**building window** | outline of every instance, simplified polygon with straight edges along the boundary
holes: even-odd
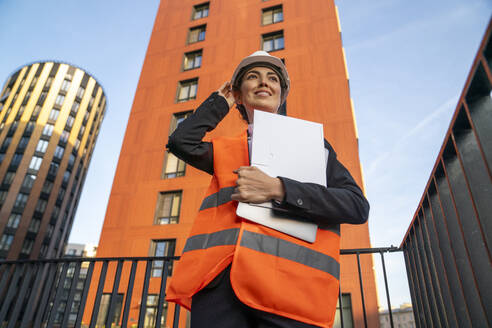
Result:
[[[189,80],[181,81],[180,80],[178,87],[178,95],[177,100],[178,102],[182,102],[194,99],[196,99],[198,82],[198,78],[197,78]]]
[[[51,85],[53,81],[53,77],[51,76],[49,76],[46,81],[44,88],[49,88]]]
[[[72,154],[70,154],[68,164],[68,166],[73,166],[73,165],[75,161],[75,156]]]
[[[14,238],[14,235],[4,233],[2,236],[2,238],[0,240],[0,250],[8,251],[9,250]]]
[[[56,121],[59,115],[60,111],[60,110],[53,108],[50,113],[49,118],[49,120],[54,121]]]
[[[23,154],[15,153],[12,158],[11,162],[11,166],[13,167],[17,167],[20,163],[22,159]]]
[[[25,110],[25,106],[23,105],[21,106],[20,107],[16,115],[15,119],[16,121],[20,119],[22,116]]]
[[[96,322],[96,326],[100,327],[104,327],[106,323],[107,318],[111,301],[111,294],[103,294],[102,296],[98,314]],[[111,327],[117,326],[120,321],[120,317],[123,303],[123,294],[117,294],[115,302],[115,309],[111,323]],[[150,327],[149,325],[144,327]]]
[[[183,67],[184,70],[188,70],[195,69],[201,67],[202,55],[202,50],[197,50],[199,51],[196,51],[185,53]]]
[[[57,146],[54,153],[54,157],[58,159],[62,159],[64,151],[65,150],[64,147],[58,146]]]
[[[39,77],[35,76],[34,77],[32,80],[29,88],[33,88],[35,85],[38,79],[38,78]]]
[[[60,212],[60,208],[59,206],[55,206],[53,209],[52,214],[52,218],[58,218]]]
[[[30,254],[31,251],[34,244],[34,240],[30,239],[25,239],[21,249],[21,254]]]
[[[34,122],[29,121],[26,125],[26,127],[24,131],[23,135],[28,136],[30,136],[31,135],[33,130],[34,130],[35,124]]]
[[[21,216],[21,214],[13,213],[9,216],[9,218],[7,223],[7,227],[14,228],[14,229],[18,227],[20,222]]]
[[[19,193],[16,199],[14,206],[20,208],[24,208],[27,202],[29,195],[25,193]]]
[[[26,150],[24,149],[26,148],[28,144],[30,139],[27,137],[22,137],[19,142],[18,144],[18,148],[16,148],[20,151]]]
[[[41,92],[40,96],[39,96],[37,104],[40,105],[42,105],[44,102],[47,96],[47,92],[46,91],[42,91],[44,92]]]
[[[56,99],[55,102],[56,105],[61,106],[62,106],[63,102],[64,102],[65,96],[60,94],[59,94]]]
[[[36,105],[34,108],[34,109],[31,115],[31,120],[34,120],[38,118],[36,117],[38,117],[41,110],[41,106],[40,105]]]
[[[169,256],[174,256],[176,240],[172,240],[151,240],[151,246],[150,255],[158,257]],[[151,277],[162,277],[162,271],[164,267],[164,261],[157,260],[152,262],[152,266]],[[171,271],[172,267],[171,263],[169,263],[169,275],[171,275]]]
[[[80,103],[76,101],[74,101],[72,105],[71,112],[76,113],[77,113],[80,106]]]
[[[39,230],[41,224],[41,220],[33,218],[31,221],[29,226],[28,229],[29,232],[37,233]],[[42,212],[44,211],[39,211]],[[44,202],[46,202],[45,200]]]
[[[62,84],[61,89],[63,91],[67,92],[69,88],[71,83],[70,81],[65,79]]]
[[[203,25],[191,28],[190,29],[188,35],[188,44],[189,44],[205,40],[206,29],[206,25]]]
[[[81,86],[80,86],[78,90],[77,91],[76,95],[80,100],[83,96],[85,91],[85,88]]]
[[[62,202],[66,192],[66,189],[64,188],[60,188],[59,191],[57,198],[57,201]]]
[[[51,162],[50,165],[48,172],[48,174],[55,175],[56,175],[57,172],[59,167],[59,164],[54,162]]]
[[[4,141],[1,148],[2,151],[6,151],[8,148],[12,140],[12,137],[6,137]]]
[[[344,327],[348,327],[350,328],[354,327],[352,313],[351,299],[351,295],[348,293],[346,294],[342,294],[342,305],[343,321]],[[340,314],[340,298],[337,302],[337,304],[335,318],[333,327],[341,327]]]
[[[41,164],[43,159],[42,157],[34,156],[33,156],[29,165],[29,169],[36,170],[36,171],[39,170]]]
[[[149,294],[147,297],[145,318],[144,327],[156,327],[156,322],[158,306],[159,295],[155,294]],[[167,301],[163,300],[163,307],[161,317],[161,327],[166,327],[166,323],[167,311],[168,306]],[[161,296],[164,298],[164,295]]]
[[[15,176],[15,172],[9,172],[11,171],[5,173],[4,179],[2,183],[3,186],[10,186]]]
[[[209,3],[203,3],[205,4],[196,5],[193,7],[192,20],[195,20],[203,18],[208,17],[209,11]]]
[[[72,128],[75,118],[71,115],[69,115],[66,122],[66,128],[68,128],[70,130]]]
[[[28,190],[31,190],[35,181],[37,177],[36,175],[30,174],[26,174],[26,175],[23,181],[22,186],[24,188]]]
[[[46,180],[44,183],[41,191],[44,193],[49,194],[51,191],[53,187],[53,182]]]
[[[277,23],[283,21],[283,12],[282,5],[278,6],[277,6],[269,8],[263,9],[262,14],[262,25],[267,25]]]
[[[62,179],[63,183],[68,183],[68,182],[70,178],[71,172],[69,171],[67,171],[64,173],[63,180]]]
[[[42,136],[46,136],[50,137],[52,135],[54,127],[54,125],[50,124],[46,124],[43,130],[42,135]]]
[[[163,192],[159,193],[156,207],[155,224],[173,224],[178,223],[179,217],[180,208],[181,200],[181,192],[174,192],[166,193]]]
[[[6,198],[7,198],[8,192],[9,191],[0,191],[0,206],[4,204],[2,203],[4,203]]]
[[[284,38],[283,31],[280,31],[276,32],[270,33],[262,35],[262,50],[267,51],[267,52],[279,50],[284,49]]]
[[[184,176],[185,172],[186,163],[178,158],[173,154],[168,151],[166,151],[164,160],[164,164],[162,174],[162,179]],[[190,110],[189,112],[174,114],[171,121],[170,134],[171,134],[175,131],[176,127],[190,115],[193,113]]]
[[[29,100],[31,95],[31,91],[27,91],[25,95],[22,103],[23,105],[27,104],[27,103]]]
[[[67,143],[70,133],[68,131],[64,130],[63,130],[60,136],[60,142],[65,143]]]
[[[49,142],[45,140],[41,139],[38,143],[36,147],[36,151],[41,153],[45,153],[47,149]]]

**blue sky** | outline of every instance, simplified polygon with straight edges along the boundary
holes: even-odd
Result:
[[[367,195],[371,204],[370,223],[371,241],[375,247],[399,245],[416,209],[430,174],[475,55],[492,13],[492,3],[487,0],[437,0],[433,1],[379,0],[337,0],[350,79],[351,95],[354,101],[359,135],[360,154],[364,172]],[[78,243],[97,243],[132,102],[159,1],[101,0],[70,1],[0,0],[0,42],[1,46],[0,77],[2,84],[18,67],[37,60],[57,60],[71,63],[84,69],[95,77],[103,87],[108,98],[108,107],[87,177],[70,239]],[[388,267],[393,306],[410,300],[402,256],[398,254],[388,256]],[[376,267],[379,273],[379,261],[376,257]],[[381,288],[384,284],[379,278],[378,284]],[[385,307],[385,301],[381,298],[381,306]]]

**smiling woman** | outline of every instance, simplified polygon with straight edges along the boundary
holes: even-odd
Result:
[[[257,328],[262,327],[329,327],[333,325],[338,294],[339,264],[339,223],[361,224],[367,220],[369,206],[362,192],[348,172],[338,160],[332,147],[325,141],[327,157],[326,170],[326,185],[305,183],[284,177],[273,177],[250,165],[250,152],[255,110],[277,113],[280,106],[285,102],[290,89],[290,78],[282,61],[264,51],[258,51],[240,61],[230,82],[226,82],[200,105],[198,109],[181,123],[169,138],[168,150],[189,164],[212,175],[212,179],[179,261],[176,266],[167,291],[167,300],[181,304],[192,311],[191,324],[192,328],[215,327]],[[271,202],[273,210],[317,223],[319,227],[315,242],[309,243],[236,216],[237,202],[254,203]],[[213,130],[235,104],[249,128],[237,136],[213,138],[211,143],[203,141],[206,132]]]

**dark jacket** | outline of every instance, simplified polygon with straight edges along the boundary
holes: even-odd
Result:
[[[344,223],[355,224],[362,224],[368,220],[369,204],[361,190],[345,167],[337,160],[335,151],[325,139],[325,147],[329,152],[326,173],[327,181],[325,186],[312,183],[303,183],[284,177],[279,177],[285,188],[285,197],[281,203],[274,203],[274,208],[278,211],[286,211],[313,221],[321,226]],[[215,92],[199,106],[197,110],[179,125],[169,138],[168,149],[179,158],[196,168],[213,175],[213,143],[201,141],[207,132],[213,130],[229,111],[227,100]]]

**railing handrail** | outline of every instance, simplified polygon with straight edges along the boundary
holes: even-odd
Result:
[[[2,260],[0,260],[0,264],[7,264],[38,263],[83,262],[112,261],[135,261],[158,260],[168,261],[171,260],[179,260],[181,256],[155,256],[137,257],[133,256],[129,257],[87,257],[69,256],[71,255],[59,258],[39,259]],[[402,249],[393,245],[389,247],[366,248],[340,249],[340,255],[361,254],[389,252],[400,252]]]
[[[136,257],[77,257],[65,256],[67,257],[44,259],[32,259],[10,260],[0,260],[0,264],[12,264],[35,263],[52,263],[75,262],[87,262],[110,261],[135,261],[160,260],[164,261],[177,260],[181,258],[178,256],[158,256]]]

